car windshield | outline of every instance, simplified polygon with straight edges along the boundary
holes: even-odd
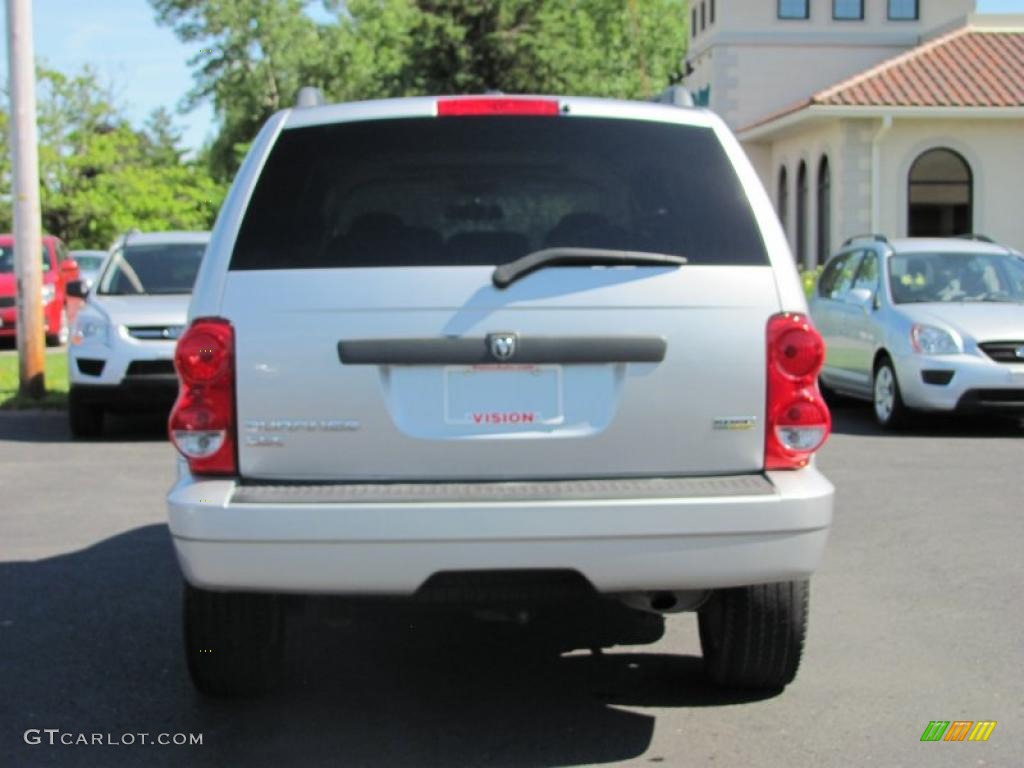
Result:
[[[767,255],[749,203],[725,151],[711,128],[614,119],[542,119],[534,117],[467,117],[372,121],[289,129],[278,139],[246,213],[231,263],[232,270],[337,267],[490,266],[508,263],[539,249],[562,247],[613,249],[685,256],[691,265],[767,264]]]
[[[1024,258],[1011,255],[980,253],[909,253],[891,256],[889,263],[889,279],[894,302],[898,304],[932,302],[1009,302],[1024,303]]]
[[[205,248],[204,243],[178,243],[180,244],[130,245],[115,253],[101,279],[98,293],[104,295],[187,294],[191,292]]]
[[[102,264],[105,254],[98,255],[86,254],[75,254],[74,258],[80,269],[80,270],[89,272],[97,270]]]
[[[0,245],[0,273],[14,273],[14,249],[13,245]],[[50,267],[47,251],[45,246],[43,246],[42,253],[42,271],[45,272],[49,271]]]

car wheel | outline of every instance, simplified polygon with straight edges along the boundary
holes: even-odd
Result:
[[[46,336],[46,342],[48,346],[63,346],[67,344],[70,335],[68,317],[66,308],[62,308],[60,316],[60,324],[57,333]]]
[[[698,611],[699,632],[707,673],[716,684],[734,688],[780,690],[793,680],[797,672],[805,640],[809,586],[807,580],[786,582],[718,590]]]
[[[101,435],[103,430],[104,412],[102,408],[94,404],[83,402],[73,386],[69,392],[68,409],[69,427],[72,435],[77,438],[93,438]]]
[[[217,592],[200,589],[185,583],[183,605],[184,642],[188,669],[194,685],[202,693],[216,697],[253,696],[273,690],[279,682],[284,656],[284,612],[280,596],[266,594]]]
[[[887,358],[882,358],[876,367],[873,379],[873,407],[876,420],[881,427],[888,429],[895,429],[905,424],[908,418],[908,410],[904,404],[895,371],[891,361]]]

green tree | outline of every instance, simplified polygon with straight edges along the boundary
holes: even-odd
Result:
[[[418,0],[420,19],[413,37],[411,58],[421,92],[477,92],[493,88],[501,91],[644,98],[668,84],[679,70],[685,48],[685,3],[677,0],[561,0],[554,2],[527,0]]]
[[[220,122],[220,132],[208,151],[212,170],[223,179],[232,175],[249,143],[267,117],[275,111],[292,103],[299,88],[304,85],[324,86],[330,69],[329,54],[331,41],[336,39],[340,30],[337,24],[318,24],[304,12],[311,3],[306,0],[150,0],[159,22],[171,26],[182,41],[200,45],[199,52],[188,61],[194,69],[195,85],[185,99],[184,107],[189,108],[204,99],[211,99]]]
[[[37,72],[40,175],[43,230],[61,237],[73,247],[106,247],[118,233],[134,227],[145,230],[210,228],[224,194],[224,186],[214,181],[203,163],[183,161],[178,132],[165,109],[156,111],[143,130],[135,130],[90,68],[71,76],[41,66]],[[3,190],[10,190],[8,135],[5,130],[0,136],[0,184]],[[0,227],[10,228],[9,196],[0,210]],[[0,111],[4,123],[9,110]]]
[[[11,173],[11,163],[9,142],[10,122],[10,112],[5,92],[3,99],[4,108],[0,110],[0,154],[0,196],[0,232],[13,232],[13,213],[11,196],[13,184]]]
[[[478,92],[491,89],[512,93],[550,93],[630,98],[647,97],[678,79],[686,44],[686,0],[350,0],[345,3],[331,0],[150,0],[161,23],[171,26],[182,41],[202,47],[191,60],[196,84],[185,103],[186,108],[205,98],[211,98],[221,126],[210,152],[211,169],[220,178],[230,177],[260,124],[276,110],[290,105],[301,85],[320,86],[331,101],[428,94]]]

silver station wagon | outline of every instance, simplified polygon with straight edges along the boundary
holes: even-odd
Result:
[[[942,239],[912,238],[891,241],[874,235],[849,240],[823,271],[810,304],[811,316],[827,344],[827,357],[820,376],[824,389],[873,402],[876,420],[885,427],[900,427],[912,411],[1024,414],[1024,255],[979,236]]]
[[[185,636],[190,672],[199,690],[216,695],[260,692],[277,680],[287,622],[283,606],[302,594],[421,596],[443,584],[446,594],[498,600],[504,577],[577,578],[591,591],[652,611],[696,610],[710,676],[724,685],[779,689],[794,679],[804,642],[809,578],[822,557],[832,516],[833,487],[814,467],[814,455],[829,433],[830,419],[816,383],[825,348],[810,322],[797,271],[768,198],[739,145],[720,119],[707,111],[648,103],[553,97],[485,96],[406,99],[294,108],[274,115],[256,138],[219,215],[192,297],[190,323],[175,351],[181,389],[168,426],[181,458],[168,501],[170,529],[185,579]]]

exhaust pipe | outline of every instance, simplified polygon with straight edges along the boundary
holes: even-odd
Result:
[[[615,597],[632,609],[661,614],[684,612],[696,610],[708,597],[711,593],[706,590],[660,590],[648,592],[636,592],[618,593]]]
[[[667,612],[675,608],[678,602],[677,596],[674,593],[665,591],[651,593],[649,596],[649,604],[651,609],[658,612]]]

